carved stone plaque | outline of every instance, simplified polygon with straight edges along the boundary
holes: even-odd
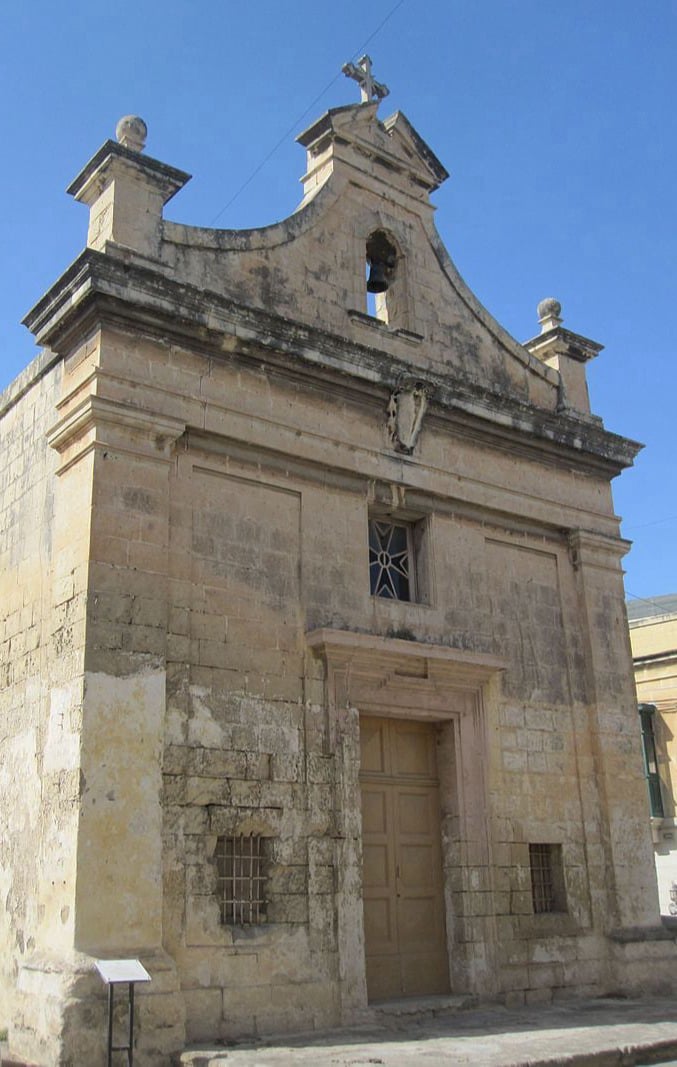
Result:
[[[408,455],[412,454],[418,438],[428,403],[433,391],[432,386],[422,381],[408,381],[401,384],[391,395],[387,411],[387,425],[388,435],[395,450]]]

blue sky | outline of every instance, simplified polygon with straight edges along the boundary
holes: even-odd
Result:
[[[29,0],[3,5],[0,18],[3,93],[0,104],[4,164],[0,171],[0,388],[4,387],[36,353],[31,338],[18,321],[84,246],[88,211],[65,195],[64,188],[127,112],[141,114],[149,125],[148,154],[193,173],[193,180],[168,207],[168,216],[194,225],[260,226],[289,215],[298,202],[305,155],[293,137],[327,108],[357,100],[356,86],[339,73],[342,63],[368,48],[376,76],[391,88],[380,114],[402,109],[452,175],[435,196],[438,229],[459,270],[490,312],[521,341],[537,333],[536,303],[548,294],[561,300],[565,326],[606,345],[589,370],[592,405],[610,429],[646,443],[635,467],[614,482],[615,507],[634,546],[626,562],[628,595],[644,597],[677,591],[677,485],[673,457],[677,251],[675,199],[677,160],[675,121],[677,5],[673,0],[582,2],[578,0],[385,0],[380,4],[307,0],[193,1],[119,0],[104,11],[80,0],[64,5]]]

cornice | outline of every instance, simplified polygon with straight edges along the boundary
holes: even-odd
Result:
[[[471,379],[418,370],[405,360],[378,346],[361,344],[329,332],[238,303],[213,292],[169,278],[158,269],[120,256],[86,249],[23,320],[39,342],[65,356],[85,333],[104,321],[127,330],[140,329],[193,346],[209,355],[228,354],[276,367],[281,373],[309,382],[333,383],[346,390],[386,399],[405,377],[417,376],[433,389],[429,418],[467,422],[475,435],[498,438],[510,447],[548,455],[552,462],[578,466],[612,477],[631,464],[642,445],[605,430],[597,421],[543,410],[484,388]],[[375,342],[385,342],[375,330]]]
[[[620,537],[613,537],[605,534],[579,529],[571,532],[568,538],[570,558],[575,569],[582,567],[592,567],[604,570],[617,571],[621,559],[625,556],[632,546],[632,542]]]
[[[543,349],[552,348],[554,352],[558,343],[566,355],[578,362],[584,363],[594,358],[604,349],[603,345],[590,339],[559,326],[552,328],[524,342],[524,346],[531,353],[535,355]]]
[[[448,171],[402,112],[397,111],[382,122],[377,119],[378,103],[372,102],[334,108],[327,111],[309,127],[296,137],[297,142],[316,154],[323,153],[330,144],[339,145],[348,144],[357,148],[364,156],[381,162],[391,171],[406,174],[411,182],[420,186],[430,193],[449,177]],[[394,149],[396,135],[408,139],[415,152],[408,161]]]
[[[170,462],[172,445],[185,432],[185,424],[179,420],[149,411],[133,408],[127,405],[90,394],[58,421],[47,433],[47,443],[62,456],[62,465],[57,472],[61,474],[83,456],[95,449],[101,450],[110,447],[134,453],[164,464]]]
[[[130,173],[142,174],[145,179],[152,182],[165,192],[165,203],[190,180],[191,175],[185,172],[109,139],[97,151],[67,188],[66,192],[77,199],[87,200],[91,186],[99,181],[103,170],[115,161],[128,167]]]

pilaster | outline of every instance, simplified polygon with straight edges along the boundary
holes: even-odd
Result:
[[[71,574],[70,592],[80,624],[79,659],[70,654],[65,677],[51,696],[56,712],[46,759],[71,787],[60,805],[69,804],[70,822],[60,821],[62,848],[54,843],[47,853],[60,859],[65,874],[47,894],[40,950],[26,960],[19,979],[24,1012],[12,1047],[40,1061],[103,1064],[103,1028],[100,1057],[90,1016],[103,1005],[103,989],[91,977],[95,957],[141,957],[153,978],[138,1007],[138,1045],[145,1050],[144,1063],[161,1065],[182,1046],[184,1009],[174,962],[162,949],[162,762],[165,719],[169,489],[175,442],[185,429],[183,423],[122,403],[87,394],[61,418],[47,437],[60,456],[56,493],[57,529],[64,562],[54,580],[62,586]]]
[[[633,927],[656,924],[659,913],[646,784],[642,772],[640,734],[624,598],[623,575],[620,560],[630,547],[627,541],[578,530],[569,536],[569,549],[575,573],[586,662],[587,728],[592,754],[592,772],[598,786],[600,841],[596,854],[589,855],[590,885],[598,902],[597,913],[607,932],[614,927]]]

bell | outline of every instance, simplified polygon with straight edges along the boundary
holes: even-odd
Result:
[[[384,262],[380,260],[372,260],[370,263],[370,271],[367,283],[367,291],[370,293],[382,293],[388,290],[389,284],[386,274],[386,266]]]

